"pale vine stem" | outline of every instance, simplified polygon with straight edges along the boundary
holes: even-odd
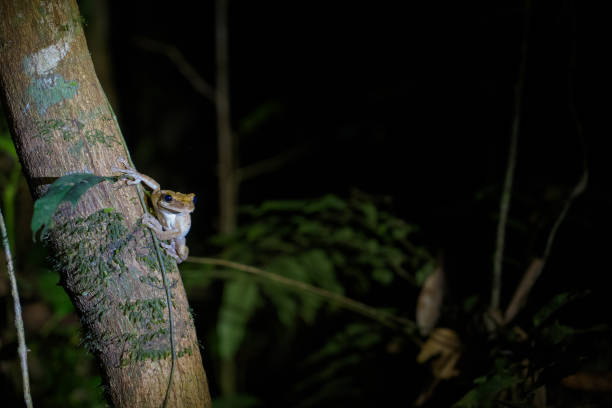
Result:
[[[588,171],[585,166],[582,176],[573,189],[569,197],[565,203],[549,234],[543,254],[541,258],[536,258],[531,264],[525,273],[515,292],[511,301],[504,315],[504,324],[508,324],[518,313],[521,307],[525,304],[530,291],[541,274],[549,257],[555,238],[559,228],[565,219],[575,199],[585,191],[588,183]]]
[[[509,210],[514,173],[516,165],[517,147],[518,137],[521,120],[522,99],[525,79],[528,44],[528,33],[530,25],[530,1],[526,0],[526,6],[521,47],[521,58],[519,67],[517,80],[514,86],[514,116],[512,124],[511,136],[505,178],[500,203],[499,219],[497,228],[496,247],[494,255],[492,287],[490,308],[493,312],[499,309],[501,293],[502,275],[502,267],[505,242],[505,233]]]
[[[16,279],[7,232],[3,215],[0,208],[0,227],[6,260],[11,289],[11,293],[14,305],[15,323],[18,341],[18,352],[20,361],[22,377],[24,398],[26,407],[31,408],[33,407],[32,399],[30,393],[30,386],[27,361],[27,349],[25,341],[25,336],[21,308]]]
[[[345,309],[361,315],[373,320],[387,327],[403,330],[414,343],[420,346],[421,340],[415,335],[416,329],[416,325],[412,320],[400,317],[377,309],[366,304],[336,293],[299,281],[252,266],[218,258],[198,257],[191,256],[187,258],[187,262],[220,266],[248,273],[262,279],[276,283],[300,292],[316,296]]]
[[[170,372],[168,378],[168,383],[163,402],[162,407],[166,408],[168,403],[169,397],[174,375],[176,356],[174,322],[170,286],[168,280],[159,242],[152,230],[149,230],[153,241],[162,276],[162,280],[166,295],[170,336],[171,358],[171,363]],[[107,99],[107,104],[119,133],[128,161],[132,168],[136,168],[133,162],[126,143],[111,105]],[[142,188],[139,183],[136,187],[140,203],[145,213],[148,211],[144,198]]]

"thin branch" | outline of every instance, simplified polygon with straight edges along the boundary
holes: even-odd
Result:
[[[413,321],[384,312],[363,303],[333,292],[299,281],[276,274],[248,265],[222,259],[201,257],[188,257],[187,262],[211,265],[222,266],[248,273],[255,276],[287,287],[297,291],[314,295],[338,306],[374,320],[385,326],[396,329],[401,329],[405,331],[415,343],[420,344],[420,341],[414,333],[416,332],[416,326]]]
[[[195,90],[210,101],[215,103],[215,90],[197,71],[187,60],[181,52],[174,46],[162,42],[140,37],[133,40],[134,44],[145,50],[165,55],[176,67],[179,71],[190,83]]]
[[[584,192],[588,183],[588,170],[585,168],[581,178],[573,189],[563,208],[552,227],[548,237],[546,245],[541,258],[536,258],[525,273],[519,285],[516,290],[504,316],[504,324],[509,323],[516,315],[520,309],[526,302],[528,296],[533,286],[539,277],[549,257],[558,230],[568,213],[571,206],[576,198]]]
[[[528,268],[525,272],[519,284],[516,289],[511,301],[506,310],[504,315],[503,324],[507,324],[511,322],[525,304],[531,289],[540,275],[543,265],[543,260],[540,258],[535,258],[530,264]]]
[[[18,352],[20,361],[22,376],[24,398],[26,407],[31,408],[33,407],[32,399],[30,393],[30,386],[27,361],[27,349],[25,341],[25,335],[20,302],[12,258],[4,218],[0,209],[0,231],[2,238],[7,265],[7,270],[9,277],[14,306],[15,324],[17,332],[18,344]]]
[[[504,185],[500,202],[500,213],[497,230],[496,248],[494,258],[492,288],[490,310],[498,310],[500,301],[502,277],[502,268],[505,238],[505,233],[510,204],[511,195],[514,173],[516,162],[518,135],[520,127],[522,102],[522,98],[525,79],[528,44],[528,36],[530,17],[530,1],[526,0],[525,18],[523,30],[523,35],[521,47],[521,57],[518,74],[517,81],[514,87],[514,98],[515,102],[510,144]]]
[[[545,249],[543,253],[543,262],[545,263],[549,257],[552,246],[558,230],[560,226],[564,220],[574,200],[585,191],[588,183],[588,170],[585,168],[581,178],[575,186],[571,193],[562,210],[559,216],[555,222],[548,237]]]

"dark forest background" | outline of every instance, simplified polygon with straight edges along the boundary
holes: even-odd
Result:
[[[217,121],[214,103],[197,91],[166,51],[179,52],[205,82],[215,85],[215,1],[172,4],[85,0],[78,2],[96,70],[113,106],[137,168],[168,189],[197,194],[199,200],[188,242],[192,256],[219,257],[252,265],[347,296],[412,321],[423,278],[443,259],[447,285],[439,326],[453,329],[464,344],[457,376],[433,386],[426,406],[609,406],[612,402],[609,393],[569,386],[561,380],[572,374],[589,373],[586,381],[606,383],[612,391],[609,312],[610,173],[608,81],[608,20],[596,3],[571,1],[422,2],[234,1],[229,2],[229,85],[236,168],[266,170],[239,183],[237,228],[233,235],[219,236]],[[327,302],[233,271],[187,262],[180,266],[192,307],[213,396],[218,407],[272,407],[385,406],[410,405],[437,381],[427,365],[415,363],[419,348],[410,335]],[[29,228],[32,202],[3,126],[0,150],[0,189],[20,281],[35,403],[39,406],[104,407],[97,368],[80,345],[78,321],[46,260],[45,249],[31,243]],[[541,257],[551,230],[587,167],[588,188],[576,198],[559,228],[544,269],[521,312],[511,325],[492,334],[482,320],[489,303],[497,226],[513,122],[520,115],[516,166],[505,244],[501,304],[504,309],[533,258]],[[14,332],[6,273],[0,277],[2,337],[0,343],[0,388],[9,406],[18,406],[21,399]],[[515,109],[522,57],[526,58],[520,110]],[[545,405],[537,401],[542,386],[548,391]],[[516,339],[517,326],[528,339]]]

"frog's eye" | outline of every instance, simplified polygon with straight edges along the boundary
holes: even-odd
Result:
[[[192,201],[194,205],[195,204],[197,203],[197,196],[194,196]]]
[[[171,202],[173,199],[173,197],[169,194],[167,194],[163,196],[164,200],[167,202]]]

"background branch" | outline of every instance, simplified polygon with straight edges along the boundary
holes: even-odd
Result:
[[[530,292],[533,286],[539,277],[548,259],[557,233],[560,226],[566,217],[571,206],[575,199],[585,191],[588,181],[588,172],[586,167],[580,179],[573,189],[569,197],[565,203],[561,212],[557,218],[550,231],[542,257],[534,259],[525,273],[515,292],[511,301],[504,315],[504,324],[509,323],[516,315],[525,303]]]
[[[416,345],[421,345],[421,340],[413,333],[416,333],[416,326],[413,321],[384,312],[363,303],[333,292],[299,281],[276,274],[248,265],[222,259],[202,257],[189,257],[186,262],[221,266],[245,272],[255,276],[284,286],[298,291],[314,295],[341,307],[376,321],[385,326],[395,329],[402,329]]]
[[[33,406],[30,391],[30,386],[27,361],[27,349],[25,341],[25,335],[19,296],[10,247],[3,215],[0,208],[0,228],[7,266],[7,270],[9,277],[11,289],[11,293],[13,300],[15,317],[14,317],[17,334],[18,344],[18,351],[20,362],[22,377],[24,398],[26,407],[30,408]]]
[[[502,267],[504,250],[505,232],[509,210],[514,172],[516,164],[517,144],[521,117],[522,97],[525,79],[526,66],[528,46],[528,36],[530,17],[530,1],[526,0],[525,18],[523,30],[523,35],[521,47],[521,57],[518,74],[517,81],[514,87],[514,98],[515,102],[510,144],[505,179],[500,204],[499,220],[497,229],[496,248],[494,256],[493,277],[490,309],[494,311],[498,310],[500,301],[501,293]]]
[[[133,38],[133,43],[144,50],[164,55],[174,64],[179,71],[190,83],[195,90],[211,102],[215,103],[215,90],[197,71],[187,60],[181,52],[175,46],[154,40],[142,37]]]

